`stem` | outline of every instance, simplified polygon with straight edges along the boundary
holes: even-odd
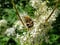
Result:
[[[20,16],[18,11],[13,1],[13,0],[10,2],[12,3],[14,8],[15,8],[16,12],[17,15],[22,24],[25,26],[25,25],[22,19],[21,20],[21,16]]]

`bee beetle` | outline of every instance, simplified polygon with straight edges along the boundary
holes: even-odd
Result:
[[[29,28],[33,27],[34,24],[32,20],[29,16],[24,16],[25,22],[27,27]]]

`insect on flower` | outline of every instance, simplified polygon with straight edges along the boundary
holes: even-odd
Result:
[[[25,22],[28,28],[34,27],[33,26],[34,24],[32,20],[29,16],[24,16]]]

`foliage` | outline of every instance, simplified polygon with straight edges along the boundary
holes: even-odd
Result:
[[[38,31],[41,27],[42,30],[41,32],[37,31],[36,32],[37,32],[36,35],[37,35],[34,39],[35,34],[35,30],[34,32],[35,28],[33,31],[33,27],[32,30],[30,30],[32,29],[28,30],[23,26],[22,26],[20,22],[18,23],[19,22],[15,23],[15,22],[19,20],[15,10],[13,7],[12,2],[11,4],[11,0],[0,0],[0,45],[6,45],[9,40],[10,39],[14,41],[15,43],[16,41],[16,45],[29,45],[27,44],[31,45],[35,44],[33,45],[60,45],[60,40],[59,42],[60,38],[60,13],[58,10],[57,14],[54,15],[57,15],[56,20],[51,23],[53,24],[48,24],[47,22],[47,26],[46,26],[42,24],[40,24],[41,23],[39,21],[42,20],[41,18],[37,18],[39,19],[35,21],[38,23],[38,21],[39,23],[38,25],[42,25],[40,28],[40,26],[37,27],[36,25],[35,29],[36,27]],[[56,0],[41,0],[43,1],[39,3],[38,2],[38,6],[36,7],[39,7],[39,8],[34,8],[33,5],[32,7],[30,1],[32,0],[14,0],[13,2],[15,3],[15,7],[16,6],[18,11],[21,15],[19,16],[22,16],[24,12],[27,12],[27,15],[34,19],[36,18],[34,17],[37,16],[38,14],[36,15],[35,14],[34,11],[35,13],[35,11],[39,12],[39,14],[39,17],[41,15],[40,12],[39,11],[43,11],[42,10],[38,10],[40,9],[40,7],[41,7],[43,7],[39,5],[42,5],[43,4],[44,5],[42,2],[47,1],[45,2],[48,4],[46,4],[48,8],[52,8],[53,11],[53,9],[56,4]],[[8,36],[5,34],[5,30],[6,31],[10,28],[14,28],[10,30],[12,31],[14,29],[15,30],[14,35],[15,36],[11,35],[8,34],[10,32],[6,33],[9,35]],[[57,9],[60,10],[60,4],[58,1],[58,4]],[[50,37],[48,38],[47,39],[47,43],[45,37]],[[44,14],[42,17],[45,16]],[[53,25],[50,27],[48,26]],[[28,41],[25,41],[26,39]],[[24,44],[21,43],[23,42]],[[41,12],[43,13],[45,12]],[[23,39],[24,41],[22,41]],[[42,39],[42,43],[41,41]],[[48,32],[45,32],[46,31]],[[25,38],[26,37],[28,38]]]

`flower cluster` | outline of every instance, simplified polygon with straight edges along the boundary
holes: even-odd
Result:
[[[50,8],[46,5],[46,1],[42,2],[42,0],[30,0],[31,6],[37,10],[34,12],[35,18],[33,20],[34,21],[34,26],[33,26],[34,27],[28,30],[27,32],[23,32],[23,35],[20,35],[21,34],[15,33],[15,31],[17,27],[17,30],[21,31],[24,27],[21,22],[18,20],[18,21],[14,22],[13,26],[11,28],[6,29],[5,33],[7,36],[11,36],[11,35],[13,36],[16,35],[16,37],[14,38],[19,39],[20,42],[21,43],[21,45],[25,45],[26,44],[26,45],[33,45],[35,42],[34,41],[36,41],[39,42],[38,44],[35,44],[38,45],[41,41],[46,39],[46,43],[48,41],[49,36],[46,36],[47,33],[51,27],[52,28],[51,23],[52,21],[57,20],[55,19],[56,16],[55,17],[57,10],[55,10],[55,12],[52,14],[51,18],[48,21],[46,24],[45,21],[48,17],[49,16],[53,9],[52,8]],[[0,21],[0,27],[1,25],[4,25],[8,23],[5,20],[2,20]],[[25,15],[29,15],[27,13],[24,12],[23,14],[21,12],[20,15],[26,16]],[[37,37],[39,39],[39,41],[37,41]],[[21,16],[22,17],[22,16]],[[22,19],[23,19],[23,18]],[[40,42],[39,42],[40,41]],[[33,44],[32,44],[33,43]]]

